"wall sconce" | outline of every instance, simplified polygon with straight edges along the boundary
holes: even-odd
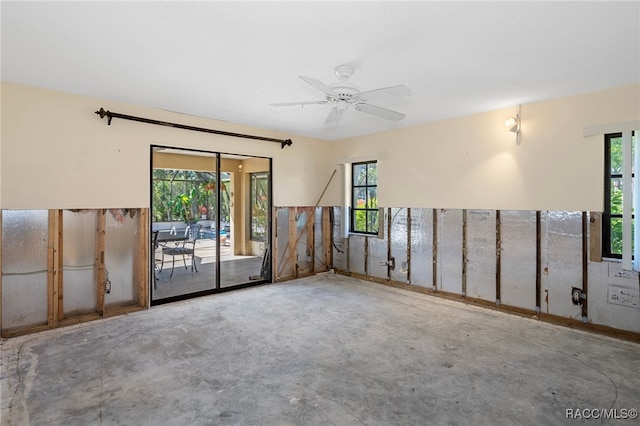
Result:
[[[520,105],[518,105],[517,113],[515,117],[511,117],[504,122],[504,124],[508,129],[508,131],[516,135],[516,142],[519,146],[520,142],[520,128],[521,124],[520,115]]]
[[[244,165],[240,164],[238,166],[238,173],[242,173],[243,166]]]

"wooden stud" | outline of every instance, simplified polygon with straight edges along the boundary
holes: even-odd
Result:
[[[150,270],[152,264],[152,260],[150,256],[150,236],[148,228],[148,208],[137,209],[137,215],[138,219],[137,224],[138,231],[136,245],[136,255],[134,261],[134,274],[135,284],[138,294],[138,306],[145,308],[148,307],[149,282]]]
[[[411,222],[412,224],[411,215],[411,208],[407,208],[407,251],[406,255],[407,261],[407,278],[406,280],[410,285],[411,281],[411,241],[412,237],[411,230]]]
[[[463,208],[462,213],[462,297],[466,297],[467,289],[467,273],[468,255],[467,232],[467,210]]]
[[[589,254],[589,260],[593,262],[602,262],[602,213],[598,212],[589,212],[589,237],[590,241]]]
[[[391,277],[391,273],[392,243],[391,231],[392,229],[392,209],[388,207],[387,214],[387,279],[391,281],[392,275]]]
[[[2,245],[3,247],[2,240],[3,218],[2,209],[0,209],[0,333],[4,338],[4,331],[2,325],[2,307],[3,303],[2,294],[2,264]]]
[[[296,240],[297,222],[296,218],[297,214],[297,207],[289,207],[288,236],[288,244],[289,254],[288,259],[285,264],[281,270],[282,274],[282,270],[286,264],[290,264],[292,268],[292,277],[298,277],[297,252],[297,242]]]
[[[311,263],[309,266],[309,272],[314,273],[315,271],[315,208],[310,208],[306,209],[307,214],[306,227],[307,245],[306,250],[307,256],[311,258]]]
[[[582,305],[582,318],[583,322],[587,322],[588,318],[588,257],[589,253],[588,238],[588,221],[587,212],[583,210],[582,215],[582,291],[584,295],[587,299],[583,300]]]
[[[58,281],[57,285],[58,289],[58,315],[57,322],[64,320],[64,270],[63,272],[64,264],[64,254],[63,231],[64,222],[63,221],[63,210],[58,210],[58,226],[57,239],[59,246],[58,245],[57,266],[57,277]]]
[[[437,279],[438,267],[437,263],[438,253],[438,209],[433,209],[432,217],[433,227],[432,252],[432,280],[433,290],[437,292]]]
[[[368,250],[369,237],[368,236],[364,236],[364,273],[366,277],[368,274],[368,259],[369,255]]]
[[[56,326],[59,318],[59,307],[60,301],[58,296],[59,288],[59,278],[60,274],[59,263],[60,227],[59,210],[48,210],[48,235],[47,244],[48,248],[47,263],[47,285],[48,291],[47,322],[48,326]]]
[[[96,311],[101,316],[105,316],[105,291],[106,269],[105,265],[106,225],[106,209],[102,209],[98,211],[96,238],[96,255],[95,259],[96,271],[97,301]]]
[[[541,303],[541,279],[542,273],[541,250],[541,211],[536,211],[536,283],[535,298],[536,296],[535,304],[537,313],[540,313]]]
[[[332,252],[333,254],[332,245],[332,235],[331,218],[330,211],[331,207],[322,207],[322,239],[323,255],[324,269],[327,270],[331,267],[332,263]]]
[[[277,249],[278,245],[278,237],[279,239],[277,224],[277,216],[278,208],[274,206],[272,208],[272,236],[271,252],[272,276],[274,282],[279,280],[278,267],[277,268],[278,260],[278,253]]]
[[[501,250],[502,252],[501,243],[501,211],[497,209],[496,214],[496,304],[499,305],[501,298]]]

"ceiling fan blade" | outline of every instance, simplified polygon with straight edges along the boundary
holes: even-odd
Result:
[[[274,103],[268,105],[273,106],[279,107],[282,106],[300,106],[318,104],[326,104],[329,102],[325,100],[321,101],[316,101],[298,102]]]
[[[299,76],[302,80],[306,82],[318,90],[328,95],[332,95],[333,96],[338,95],[331,88],[319,80],[312,77],[304,76]]]
[[[358,96],[361,100],[366,101],[370,101],[384,98],[397,97],[408,96],[412,94],[410,89],[403,85],[394,86],[372,90],[358,93]]]
[[[355,105],[356,110],[376,116],[382,118],[393,121],[397,121],[402,120],[405,116],[405,114],[394,111],[365,103]]]
[[[337,124],[340,119],[342,115],[343,111],[336,108],[333,108],[329,113],[326,119],[324,124],[327,125],[337,125]]]

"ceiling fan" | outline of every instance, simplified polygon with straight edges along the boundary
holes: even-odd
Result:
[[[306,76],[298,76],[304,81],[325,94],[325,100],[298,102],[275,103],[269,105],[278,107],[283,106],[301,106],[319,104],[329,104],[334,105],[325,121],[325,125],[336,125],[344,112],[352,105],[358,111],[393,121],[398,121],[404,118],[405,114],[380,107],[366,102],[387,98],[411,95],[411,90],[403,85],[399,85],[361,92],[358,86],[348,82],[354,71],[353,65],[346,64],[335,67],[335,73],[340,81],[327,85],[315,78]]]

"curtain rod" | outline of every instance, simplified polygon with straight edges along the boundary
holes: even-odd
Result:
[[[192,126],[168,122],[122,114],[114,112],[106,111],[101,107],[100,110],[94,112],[102,119],[106,116],[108,119],[107,124],[110,125],[113,118],[118,118],[152,124],[189,130],[235,137],[274,142],[280,143],[283,150],[285,146],[292,146],[292,139],[280,139],[251,135],[229,132]]]

